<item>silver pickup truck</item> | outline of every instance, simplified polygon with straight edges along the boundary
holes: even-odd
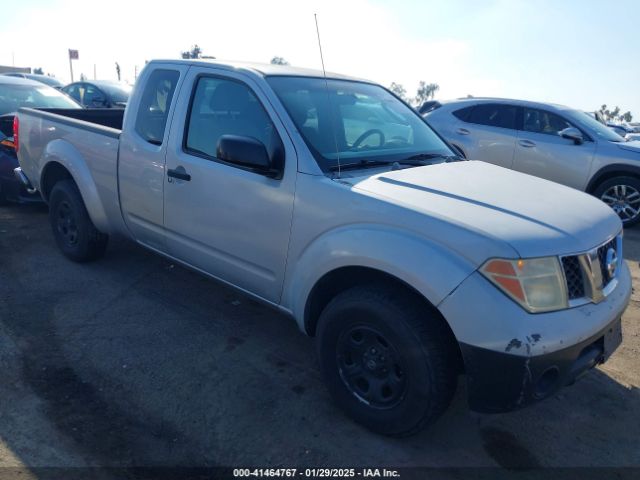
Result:
[[[288,67],[170,60],[150,62],[141,74],[124,114],[20,109],[14,132],[20,164],[16,174],[30,190],[38,190],[49,205],[53,234],[61,251],[75,262],[93,260],[105,254],[108,236],[123,235],[166,257],[237,288],[293,317],[303,332],[316,337],[319,362],[331,395],[352,418],[376,432],[397,436],[410,434],[434,421],[449,405],[461,373],[465,375],[470,407],[481,412],[501,412],[519,408],[549,396],[607,358],[621,342],[620,318],[630,298],[631,276],[622,256],[622,223],[604,203],[580,191],[482,162],[462,161],[415,111],[378,84],[336,75]]]

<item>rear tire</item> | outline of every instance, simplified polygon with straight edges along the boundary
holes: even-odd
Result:
[[[447,325],[412,294],[403,290],[379,285],[371,285],[351,288],[335,297],[322,312],[318,323],[317,350],[323,375],[329,390],[337,404],[358,423],[378,433],[391,436],[406,436],[415,433],[433,422],[446,410],[456,390],[458,361],[457,345]]]
[[[49,209],[49,217],[54,237],[58,246],[64,255],[76,262],[86,262],[94,260],[104,255],[108,241],[108,236],[98,231],[90,219],[81,195],[74,181],[69,179],[64,179],[55,184],[50,194]]]
[[[640,179],[628,176],[619,176],[607,180],[603,182],[593,191],[593,195],[601,200],[612,208],[618,215],[622,221],[625,227],[637,224],[640,220]]]

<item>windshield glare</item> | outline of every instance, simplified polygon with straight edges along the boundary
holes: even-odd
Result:
[[[570,110],[566,112],[568,115],[579,127],[587,130],[589,134],[596,136],[598,139],[615,142],[624,142],[625,139],[606,126],[601,123],[593,117],[584,112],[576,110]]]
[[[79,105],[64,94],[53,88],[45,85],[28,85],[0,84],[0,114],[4,114],[16,112],[20,107],[39,108],[61,108],[76,109],[81,108]]]
[[[357,164],[362,161],[391,162],[404,159],[422,153],[450,156],[455,155],[446,145],[415,112],[383,88],[372,84],[349,81],[315,78],[274,76],[267,79],[285,107],[323,171],[337,167],[339,157],[341,165]]]

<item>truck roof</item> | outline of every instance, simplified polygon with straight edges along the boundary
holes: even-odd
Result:
[[[264,77],[271,76],[295,76],[306,77],[325,78],[322,70],[304,68],[287,65],[280,65],[252,62],[243,62],[229,61],[214,59],[157,59],[149,63],[167,63],[214,66],[218,68],[233,70],[245,70]],[[345,75],[332,72],[326,72],[327,78],[372,83],[376,83],[369,80]]]

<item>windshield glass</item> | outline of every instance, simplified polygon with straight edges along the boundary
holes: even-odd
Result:
[[[455,155],[447,146],[415,112],[381,87],[365,83],[330,79],[326,81],[320,78],[275,76],[266,78],[284,105],[323,171],[334,169],[338,164],[338,157],[342,166],[368,161],[379,162],[394,162],[419,154],[429,154],[451,156]]]
[[[20,107],[39,108],[60,108],[77,109],[81,107],[66,95],[51,87],[44,85],[30,85],[0,84],[0,114],[12,113],[17,111]]]
[[[114,83],[112,84],[100,84],[99,87],[103,90],[110,96],[112,101],[115,102],[126,103],[129,97],[132,90],[132,86],[125,84],[118,84]]]
[[[615,142],[625,142],[624,138],[619,135],[606,126],[601,123],[593,117],[584,112],[576,110],[569,110],[565,113],[576,123],[578,127],[585,129],[591,135],[603,140]]]

